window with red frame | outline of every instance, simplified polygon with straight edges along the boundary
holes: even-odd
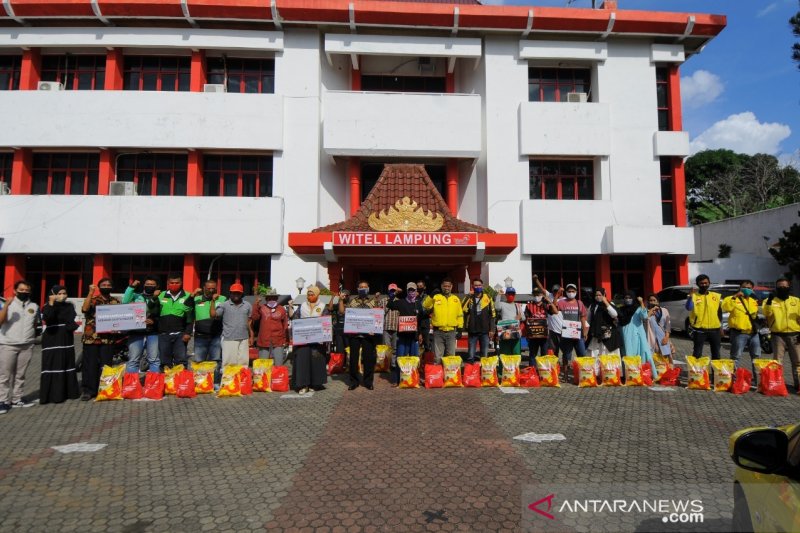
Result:
[[[530,199],[561,200],[594,200],[594,178],[593,161],[581,161],[531,160],[529,166]]]
[[[13,153],[7,152],[0,152],[0,183],[5,184],[5,186],[10,188],[11,183],[11,179],[13,164]]]
[[[678,264],[676,256],[668,255],[661,255],[660,257],[662,284],[664,288],[678,285]]]
[[[79,55],[66,54],[62,55],[50,55],[42,56],[41,69],[41,81],[61,82],[66,90],[104,90],[106,55]]]
[[[672,159],[669,157],[660,157],[660,178],[661,190],[662,222],[663,225],[674,225],[673,196],[673,170]]]
[[[19,88],[21,69],[21,56],[11,55],[0,55],[0,90],[18,90]]]
[[[92,195],[98,193],[99,169],[99,155],[90,153],[34,153],[32,164],[32,194],[73,195]]]
[[[272,195],[272,156],[232,155],[205,155],[203,163],[203,196],[268,197]]]
[[[53,286],[57,284],[65,286],[69,297],[73,298],[85,296],[89,286],[96,280],[92,280],[93,266],[93,259],[91,255],[32,255],[26,257],[26,278],[32,285],[32,299],[43,305]]]
[[[585,93],[589,95],[591,91],[591,68],[551,68],[529,67],[529,102],[568,102],[567,93]]]
[[[187,154],[154,153],[144,153],[142,154],[129,154],[118,156],[116,173],[117,181],[131,181],[136,183],[137,194],[144,196],[186,196],[187,182]]]
[[[595,265],[595,257],[591,255],[531,255],[532,275],[536,274],[544,287],[550,292],[553,285],[557,284],[563,287],[571,283],[576,284],[582,294],[586,291],[591,291],[596,284]]]
[[[658,115],[658,125],[659,131],[669,131],[671,128],[669,116],[669,72],[667,67],[657,67],[656,70],[657,109]]]
[[[612,255],[610,259],[611,275],[611,286],[613,298],[618,300],[623,298],[625,292],[629,290],[635,291],[636,295],[644,298],[645,260],[645,255]]]
[[[112,276],[115,291],[122,293],[129,284],[136,280],[143,282],[146,276],[151,275],[157,279],[160,287],[164,289],[167,276],[176,273],[183,274],[184,255],[113,255],[112,260]]]
[[[227,92],[236,93],[274,93],[274,85],[275,71],[273,59],[251,59],[221,57],[207,59],[208,84],[226,84]]]
[[[124,56],[123,90],[152,91],[190,91],[191,61],[189,57],[171,56]]]
[[[218,282],[218,293],[228,295],[231,284],[240,282],[243,286],[245,295],[253,294],[253,289],[256,283],[269,286],[270,282],[271,270],[271,257],[267,255],[243,255],[231,256],[227,255],[217,256],[205,255],[200,258],[199,274],[201,279],[206,279],[210,269],[211,273],[211,279]]]

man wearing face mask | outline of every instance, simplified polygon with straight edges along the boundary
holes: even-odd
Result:
[[[697,292],[693,289],[687,297],[685,308],[690,312],[689,321],[693,331],[693,357],[701,357],[704,344],[708,339],[712,359],[720,359],[721,335],[722,299],[720,294],[709,290],[710,284],[710,278],[703,273],[696,277]]]
[[[217,295],[217,282],[213,280],[206,280],[201,288],[194,290],[194,357],[196,362],[211,361],[217,362],[217,368],[215,372],[215,380],[218,384],[221,375],[222,349],[222,325],[220,320],[211,317],[211,306],[220,307],[227,299],[224,295]]]
[[[270,288],[265,296],[265,302],[262,302],[260,295],[257,300],[256,305],[253,309],[251,317],[253,324],[258,324],[258,333],[256,342],[260,359],[272,358],[275,366],[284,366],[289,339],[288,334],[288,314],[283,306],[278,305],[279,296],[275,290]]]
[[[117,299],[111,296],[112,288],[112,281],[108,278],[101,278],[97,285],[91,285],[82,306],[85,322],[84,326],[81,383],[82,394],[80,399],[84,402],[96,397],[99,387],[100,373],[103,366],[111,366],[118,335],[113,333],[97,333],[95,315],[97,305],[112,305],[121,303]]]
[[[41,323],[38,305],[31,301],[31,284],[24,280],[18,280],[14,286],[15,296],[0,309],[0,414],[5,414],[13,407],[30,407],[32,403],[26,402],[22,399],[25,376],[28,366],[33,355],[33,347],[37,328]]]
[[[761,346],[758,331],[757,319],[758,303],[754,297],[753,282],[748,279],[740,283],[740,289],[736,294],[722,299],[721,310],[729,313],[728,323],[730,334],[730,358],[734,360],[736,369],[741,366],[739,359],[744,352],[745,348],[748,348],[751,359],[761,358]],[[752,370],[755,384],[756,375],[754,364]]]
[[[768,297],[762,305],[762,310],[771,332],[774,345],[774,359],[782,361],[784,353],[788,352],[793,370],[792,374],[795,390],[800,392],[800,357],[798,353],[798,348],[794,341],[800,330],[800,298],[791,295],[791,286],[788,279],[782,277],[777,280],[775,292]]]
[[[516,296],[516,291],[513,287],[509,287],[505,291],[503,298],[505,301],[499,301],[496,306],[497,321],[515,320],[519,324],[522,319],[523,310],[521,305],[515,302]],[[517,355],[521,354],[521,337],[518,331],[514,332],[505,331],[501,336],[498,325],[498,336],[499,354],[512,355]]]
[[[432,350],[431,335],[430,331],[431,327],[430,312],[423,309],[418,325],[419,335],[419,348],[421,353],[427,352]],[[426,289],[426,283],[423,279],[416,282],[417,290],[417,300],[421,303],[425,301],[428,296]]]
[[[571,283],[566,286],[566,298],[558,301],[556,306],[562,317],[562,328],[560,349],[562,353],[562,361],[563,379],[567,383],[573,349],[579,357],[584,357],[586,342],[588,338],[587,317],[587,311],[583,303],[577,299],[577,286]]]
[[[128,361],[126,367],[126,372],[139,372],[141,358],[146,347],[147,354],[148,372],[160,372],[160,362],[158,348],[157,320],[160,308],[157,298],[158,281],[153,277],[147,276],[143,284],[138,280],[134,280],[127,288],[123,295],[122,303],[125,304],[141,302],[146,304],[146,329],[128,332]]]
[[[168,277],[167,284],[167,291],[161,292],[157,298],[160,306],[158,323],[159,339],[159,356],[163,368],[170,368],[175,365],[182,364],[188,368],[188,363],[186,346],[191,338],[193,324],[194,298],[182,289],[182,275],[174,274]]]
[[[494,337],[494,332],[496,317],[496,311],[493,301],[484,293],[481,279],[475,277],[472,281],[472,289],[463,301],[463,308],[468,336],[468,363],[476,363],[476,352],[477,344],[480,343],[480,357],[487,357],[490,337]]]
[[[349,390],[354,390],[361,385],[369,390],[373,390],[374,384],[374,370],[377,359],[376,350],[376,341],[379,336],[367,334],[347,334],[350,349],[349,358],[349,369],[350,381]],[[369,284],[362,279],[358,284],[358,290],[357,295],[346,299],[339,299],[340,313],[344,316],[347,308],[362,309],[380,308],[380,302],[374,297],[369,295]],[[362,360],[363,372],[363,378],[359,371],[359,360]]]
[[[386,297],[382,299],[381,305],[385,310],[383,344],[391,347],[393,355],[397,350],[399,312],[391,307],[392,302],[400,298],[401,292],[397,284],[391,283],[388,287],[388,293]]]
[[[461,330],[464,326],[463,306],[458,296],[452,294],[453,283],[451,278],[444,278],[440,285],[441,293],[426,297],[423,303],[423,309],[430,314],[430,321],[433,328],[433,343],[435,359],[435,364],[441,364],[443,355],[456,355],[456,340],[461,338]]]
[[[535,357],[538,355],[546,355],[548,343],[548,327],[547,320],[548,314],[549,300],[546,300],[542,290],[538,287],[533,289],[532,300],[527,303],[524,310],[525,330],[526,337],[529,348],[530,366],[535,365]]]
[[[221,319],[222,329],[222,366],[233,365],[247,366],[249,362],[249,346],[254,344],[254,335],[250,318],[253,311],[251,304],[243,300],[244,289],[241,283],[233,283],[229,289],[230,298],[219,305],[209,305],[211,319]],[[211,302],[215,304],[219,297],[216,293]]]

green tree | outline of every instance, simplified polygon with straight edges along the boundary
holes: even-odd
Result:
[[[788,266],[790,275],[794,279],[800,278],[800,223],[794,223],[789,229],[783,232],[783,236],[779,239],[777,244],[769,249],[770,253],[780,265]],[[800,210],[798,214],[800,217]]]
[[[792,28],[792,31],[795,37],[800,37],[800,10],[794,16],[790,18],[789,22]],[[792,48],[792,57],[794,61],[798,62],[798,67],[800,70],[800,43],[793,43]]]

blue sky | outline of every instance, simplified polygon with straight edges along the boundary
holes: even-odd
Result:
[[[619,9],[648,10],[722,14],[727,16],[728,25],[700,54],[692,56],[681,68],[684,129],[689,132],[694,152],[706,148],[727,148],[744,153],[769,153],[800,167],[800,71],[791,58],[791,45],[795,40],[787,20],[800,9],[799,0],[618,0]],[[565,7],[568,0],[485,0],[483,3]],[[574,0],[573,7],[591,7],[591,0]]]

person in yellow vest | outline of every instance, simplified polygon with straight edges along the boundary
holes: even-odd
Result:
[[[795,389],[800,391],[800,359],[798,347],[795,343],[795,339],[800,331],[800,298],[791,295],[791,286],[789,280],[785,278],[779,278],[776,282],[775,292],[768,297],[762,305],[762,311],[765,317],[772,336],[774,348],[774,359],[781,361],[785,352],[788,352],[793,370],[792,374]]]
[[[741,366],[739,360],[746,347],[752,359],[761,358],[761,346],[758,331],[757,317],[758,309],[758,302],[754,297],[753,282],[749,280],[741,281],[740,289],[736,294],[724,298],[721,305],[722,311],[729,313],[728,324],[730,332],[730,358],[734,360],[736,369]],[[753,376],[756,376],[754,364],[752,365]]]
[[[722,299],[720,294],[709,290],[710,284],[710,278],[703,273],[696,277],[697,292],[693,288],[686,301],[685,308],[690,312],[689,317],[690,325],[693,331],[693,357],[701,357],[704,343],[708,340],[710,347],[712,359],[720,359],[721,335],[721,322],[722,312],[721,305]]]
[[[464,324],[462,304],[458,296],[452,294],[453,284],[452,279],[445,277],[441,284],[441,293],[426,297],[423,302],[423,309],[430,313],[431,324],[434,330],[433,335],[433,345],[436,364],[440,364],[443,355],[454,355],[456,350],[456,341],[461,335],[461,330]]]

